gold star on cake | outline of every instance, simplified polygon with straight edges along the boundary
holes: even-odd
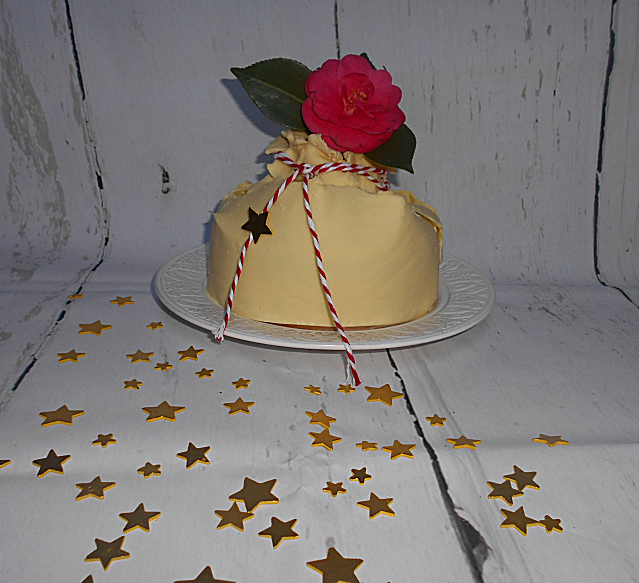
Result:
[[[525,515],[523,505],[515,511],[510,511],[505,509],[501,509],[501,512],[505,519],[500,526],[504,528],[509,527],[513,527],[526,537],[527,533],[527,527],[537,525],[539,524],[539,522]]]
[[[79,299],[83,297],[83,294],[81,293],[74,293],[76,294],[71,294],[67,297],[72,300]]]
[[[569,445],[569,441],[562,439],[560,435],[556,436],[551,436],[543,434],[540,434],[538,438],[533,438],[533,442],[544,443],[553,448],[556,445]]]
[[[168,370],[172,369],[173,367],[169,362],[165,362],[163,363],[157,363],[154,369],[155,370],[159,370],[163,372],[165,372]]]
[[[5,459],[0,459],[0,469],[1,469],[7,466],[11,463],[11,460]]]
[[[120,513],[119,516],[127,522],[122,531],[126,533],[138,528],[148,532],[150,531],[150,522],[159,518],[161,514],[160,512],[152,511],[146,511],[143,503],[140,503],[133,512]]]
[[[318,446],[322,446],[331,451],[333,451],[333,444],[342,441],[342,438],[337,436],[331,435],[328,429],[325,429],[321,432],[309,432],[308,435],[314,438],[312,445],[314,447]]]
[[[286,522],[281,520],[276,517],[271,517],[271,526],[268,528],[258,533],[258,536],[265,537],[271,537],[273,548],[276,549],[282,540],[298,539],[299,536],[293,529],[298,519],[292,519]]]
[[[185,580],[175,581],[175,583],[236,583],[232,581],[220,580],[213,577],[212,571],[210,566],[207,566],[195,579],[191,580]]]
[[[72,456],[66,455],[58,456],[52,448],[46,458],[34,459],[32,463],[40,468],[37,475],[38,479],[50,472],[65,474],[62,465]]]
[[[350,478],[349,477],[350,481],[357,481],[362,485],[368,480],[372,478],[372,476],[366,472],[366,467],[364,467],[360,469],[351,469],[352,474]]]
[[[391,453],[391,461],[399,457],[404,457],[413,458],[414,456],[411,450],[415,449],[416,444],[404,444],[399,441],[395,439],[393,444],[388,446],[383,446],[382,450]]]
[[[178,354],[180,355],[180,361],[191,360],[198,360],[199,355],[204,352],[204,349],[195,349],[192,345],[188,349],[184,350],[178,350]]]
[[[446,423],[447,418],[434,414],[433,416],[427,417],[426,418],[429,422],[431,426],[444,426],[445,421]]]
[[[312,395],[320,395],[322,394],[321,389],[322,388],[311,385],[307,385],[309,386],[304,387],[304,390],[309,392]]]
[[[65,353],[56,353],[59,358],[59,363],[70,362],[76,362],[77,364],[79,358],[86,356],[86,353],[76,352],[75,349]]]
[[[134,379],[129,381],[124,381],[124,388],[127,389],[133,389],[138,390],[141,385],[142,387],[143,383],[142,382],[137,380],[138,379]]]
[[[258,506],[262,504],[267,504],[278,503],[279,499],[271,492],[277,481],[276,478],[260,483],[246,477],[244,480],[243,488],[239,491],[229,496],[229,500],[234,501],[241,501],[245,503],[247,511],[252,512]]]
[[[100,561],[105,571],[107,571],[112,561],[129,558],[130,554],[121,548],[126,537],[122,536],[115,540],[110,542],[108,542],[95,538],[96,550],[87,555],[85,559],[86,562],[95,561]]]
[[[563,528],[560,526],[561,520],[552,518],[548,515],[545,515],[545,519],[538,521],[540,525],[544,526],[544,527],[549,535],[553,530],[559,532],[563,532]]]
[[[327,480],[327,484],[325,488],[323,488],[323,492],[329,493],[335,498],[338,494],[342,493],[346,493],[347,491],[343,486],[343,482],[334,483]]]
[[[324,413],[323,409],[321,409],[315,413],[308,411],[304,412],[311,418],[310,423],[313,424],[318,424],[330,430],[330,424],[336,421],[336,419],[329,416]]]
[[[306,562],[308,566],[323,575],[323,583],[361,583],[353,571],[358,569],[364,561],[362,559],[348,558],[344,558],[334,547],[330,547],[325,559]]]
[[[198,462],[207,465],[211,464],[205,454],[210,450],[210,446],[197,447],[192,443],[190,442],[186,451],[177,453],[176,456],[186,460],[186,468],[189,469]]]
[[[237,413],[242,412],[246,414],[250,414],[249,408],[255,404],[254,402],[246,402],[239,398],[233,403],[224,403],[223,405],[229,409],[229,416]]]
[[[448,438],[445,440],[449,443],[454,444],[454,449],[465,448],[476,449],[476,445],[480,444],[482,440],[469,439],[463,435],[458,438]]]
[[[378,446],[377,442],[369,442],[365,440],[361,442],[356,444],[357,447],[362,449],[362,451],[377,451],[378,447]]]
[[[98,475],[97,477],[90,482],[86,483],[77,483],[76,487],[82,491],[76,496],[76,500],[82,500],[91,497],[100,499],[104,499],[104,491],[116,486],[116,482],[103,482]]]
[[[366,401],[369,402],[380,401],[392,407],[392,400],[403,397],[403,393],[394,391],[391,389],[390,384],[386,384],[380,387],[373,387],[365,386],[365,388],[370,394]]]
[[[385,514],[391,516],[395,516],[395,512],[390,508],[390,504],[393,502],[393,498],[388,498],[384,499],[380,498],[375,494],[371,492],[369,500],[357,502],[357,505],[361,507],[368,508],[369,512],[369,518],[372,519],[379,514]]]
[[[174,422],[176,421],[176,414],[185,410],[185,407],[177,406],[171,406],[167,401],[163,401],[160,405],[153,407],[143,407],[142,410],[149,415],[145,421],[150,422],[162,419]]]
[[[537,473],[533,471],[529,472],[525,472],[518,467],[513,465],[513,472],[514,473],[502,476],[506,479],[512,481],[516,483],[518,489],[523,491],[523,489],[527,487],[538,490],[540,489],[540,486],[533,480]]]
[[[520,490],[513,488],[512,483],[508,480],[503,481],[505,482],[499,483],[488,481],[487,483],[493,491],[487,495],[489,499],[503,499],[508,505],[512,506],[514,497],[522,496],[525,493]]]
[[[242,532],[244,531],[244,521],[251,519],[255,515],[251,512],[245,512],[241,511],[237,503],[234,500],[233,504],[229,510],[215,510],[215,514],[221,519],[217,527],[218,531],[226,527],[231,526]]]
[[[150,362],[150,358],[155,354],[152,352],[148,352],[146,353],[138,349],[134,354],[127,354],[126,356],[132,360],[132,363],[143,362]]]
[[[258,242],[261,235],[268,235],[273,234],[267,225],[268,212],[264,212],[259,214],[249,207],[248,211],[249,217],[248,221],[242,225],[242,229],[250,232],[255,243]]]
[[[232,383],[235,387],[237,390],[242,389],[248,389],[251,382],[251,380],[240,377],[238,380],[232,382]]]
[[[117,296],[115,299],[110,301],[110,303],[115,304],[116,304],[121,307],[122,307],[128,304],[134,304],[134,301],[132,300],[132,296],[120,297],[122,296]]]
[[[146,462],[144,466],[138,468],[137,473],[142,474],[145,479],[155,475],[161,475],[161,464],[151,464],[150,462]]]
[[[147,327],[147,328],[152,330],[156,330],[163,327],[163,326],[162,322],[151,322]]]
[[[54,411],[49,411],[38,413],[42,417],[46,419],[41,425],[43,428],[51,425],[58,424],[72,425],[74,417],[84,415],[84,410],[71,410],[65,405],[64,405]]]
[[[205,378],[211,378],[215,370],[203,368],[195,373],[200,379]]]
[[[353,387],[349,384],[340,384],[338,390],[338,392],[340,392],[348,395],[349,394],[356,391],[356,388]]]
[[[107,330],[113,327],[110,325],[102,324],[100,320],[99,320],[89,324],[79,324],[80,330],[77,334],[84,334],[91,333],[97,335],[101,335],[102,331]]]
[[[98,438],[91,443],[94,445],[99,445],[105,448],[109,445],[117,443],[116,439],[114,439],[112,432],[107,434],[98,434]]]

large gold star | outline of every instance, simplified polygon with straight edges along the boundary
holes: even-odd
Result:
[[[563,532],[563,528],[560,526],[561,520],[559,519],[552,518],[548,515],[545,515],[545,519],[538,521],[540,525],[544,526],[544,527],[549,535],[553,530],[559,532]]]
[[[54,411],[45,411],[38,414],[46,420],[40,426],[45,427],[56,424],[73,425],[73,417],[84,415],[84,410],[71,410],[65,405],[64,405]]]
[[[128,304],[134,304],[134,301],[132,300],[132,296],[120,297],[122,296],[117,296],[115,299],[110,301],[110,303],[115,304],[116,304],[121,307],[122,307]]]
[[[154,366],[154,370],[159,370],[163,372],[165,372],[173,368],[173,367],[169,362],[165,362],[163,363],[157,363],[155,367]]]
[[[259,214],[249,207],[248,211],[249,217],[248,221],[242,225],[242,229],[250,232],[255,243],[258,242],[261,235],[268,235],[273,234],[267,225],[268,212],[264,212]]]
[[[248,389],[251,382],[251,380],[240,377],[238,380],[232,382],[232,383],[235,387],[237,390],[242,389]]]
[[[340,384],[337,392],[341,392],[348,395],[349,394],[356,391],[356,388],[353,387],[349,384]]]
[[[502,476],[506,479],[512,481],[516,483],[518,489],[523,491],[524,488],[529,487],[533,489],[539,490],[540,486],[534,481],[534,477],[536,476],[537,472],[533,471],[529,472],[525,472],[518,467],[513,465],[513,472],[514,473]]]
[[[223,405],[229,409],[229,415],[235,414],[239,412],[242,412],[246,414],[250,414],[249,408],[255,404],[254,402],[246,402],[239,398],[235,402],[231,403],[224,403]]]
[[[206,456],[206,453],[210,450],[210,446],[197,447],[190,441],[187,450],[183,452],[179,452],[176,456],[186,460],[186,468],[189,469],[196,463],[202,463],[206,465],[210,465],[210,462]]]
[[[62,465],[72,456],[66,455],[58,456],[52,448],[46,458],[42,458],[33,460],[33,464],[40,467],[37,476],[39,478],[50,472],[65,474]]]
[[[110,325],[102,324],[100,320],[99,320],[89,324],[79,324],[80,328],[79,334],[84,334],[91,333],[97,335],[101,335],[102,331],[107,330],[113,327]]]
[[[333,451],[333,444],[342,441],[342,438],[337,436],[331,435],[328,429],[323,429],[323,432],[309,432],[308,435],[314,438],[312,445],[314,447],[318,446],[322,446],[331,451]]]
[[[244,521],[251,519],[255,515],[251,512],[245,512],[241,511],[237,503],[234,500],[233,504],[229,510],[215,510],[215,514],[221,519],[217,527],[218,531],[226,527],[231,526],[242,532],[244,531]]]
[[[426,417],[426,418],[429,422],[431,426],[444,426],[445,421],[446,423],[447,418],[434,414],[433,416]]]
[[[108,445],[117,443],[116,439],[113,437],[113,433],[109,433],[107,434],[98,434],[98,438],[91,443],[94,445],[100,445],[105,449]]]
[[[361,583],[353,571],[358,569],[364,561],[362,559],[348,558],[344,558],[334,547],[330,547],[325,559],[306,562],[309,567],[322,574],[323,578],[323,583]]]
[[[85,559],[86,562],[95,561],[100,561],[105,571],[107,571],[112,561],[116,560],[129,558],[130,554],[121,548],[126,537],[122,536],[115,540],[110,542],[108,542],[95,538],[96,550],[87,555]]]
[[[311,385],[309,385],[303,388],[307,391],[312,395],[320,395],[322,394],[321,389],[322,388]]]
[[[127,522],[122,531],[126,533],[138,528],[148,532],[150,531],[150,522],[159,518],[162,513],[155,511],[146,511],[143,503],[140,503],[133,512],[120,513],[119,516]]]
[[[540,434],[538,438],[533,438],[533,442],[544,443],[553,448],[556,445],[569,445],[569,441],[562,439],[560,435],[556,436],[551,436],[543,434]]]
[[[213,577],[212,571],[210,566],[207,566],[195,579],[191,580],[185,580],[175,581],[175,583],[235,583],[235,582],[217,579]]]
[[[185,407],[177,406],[171,406],[167,401],[163,401],[160,405],[153,407],[143,407],[142,410],[149,415],[145,421],[150,422],[162,419],[174,422],[176,421],[176,414],[185,410]]]
[[[70,362],[76,362],[77,364],[79,358],[86,356],[86,353],[76,352],[75,349],[65,353],[56,353],[59,358],[59,363]]]
[[[142,474],[145,479],[155,475],[161,475],[161,464],[151,464],[150,462],[146,462],[144,466],[138,468],[137,473]]]
[[[327,480],[327,484],[325,488],[323,488],[323,492],[329,493],[335,498],[338,494],[342,493],[346,493],[347,491],[343,486],[343,482],[334,483]]]
[[[486,483],[491,487],[492,491],[488,495],[488,499],[501,499],[511,506],[513,505],[513,498],[524,495],[524,493],[520,490],[513,488],[511,481],[505,479],[504,482],[500,483],[489,481]]]
[[[323,409],[321,409],[315,413],[308,411],[304,412],[311,418],[310,423],[313,424],[318,424],[330,430],[330,424],[336,421],[336,419],[329,416],[324,413]]]
[[[195,374],[197,375],[199,379],[212,377],[214,371],[215,370],[211,369],[202,368],[201,370],[196,372]]]
[[[264,530],[258,533],[258,536],[265,537],[271,537],[273,548],[276,549],[282,540],[298,539],[299,536],[293,529],[298,519],[292,519],[286,522],[281,520],[276,517],[271,517],[271,526]]]
[[[482,440],[471,439],[467,438],[463,435],[458,438],[448,438],[445,440],[449,443],[454,444],[454,449],[463,448],[468,448],[476,450],[476,445],[480,444]]]
[[[271,492],[277,481],[276,478],[260,483],[246,477],[244,480],[243,488],[239,491],[229,496],[229,500],[234,501],[240,501],[245,502],[246,510],[252,512],[255,508],[261,504],[267,504],[278,503],[279,499]]]
[[[365,388],[370,394],[366,401],[369,402],[380,401],[392,407],[392,400],[403,397],[403,393],[394,391],[391,389],[390,384],[386,384],[380,387],[373,387],[365,386]]]
[[[526,517],[523,506],[520,506],[516,511],[510,511],[505,509],[501,509],[501,512],[505,519],[500,526],[505,528],[508,527],[513,527],[526,537],[527,533],[527,527],[536,525],[540,522],[527,516]]]
[[[7,466],[11,463],[11,460],[5,459],[0,459],[0,469],[1,469]]]
[[[129,381],[124,381],[124,388],[127,389],[132,389],[139,390],[139,387],[143,385],[143,383],[142,382],[137,380],[138,379],[134,379]]]
[[[116,486],[116,482],[103,482],[98,475],[97,477],[90,482],[86,483],[77,483],[76,487],[81,490],[76,497],[76,500],[82,500],[91,497],[97,498],[102,500],[105,496],[104,491]]]
[[[178,350],[178,354],[180,355],[180,361],[189,360],[198,360],[199,355],[204,352],[204,349],[195,349],[192,345],[188,349],[184,350]]]
[[[402,457],[415,458],[411,450],[415,449],[416,444],[404,444],[399,441],[395,439],[393,444],[388,446],[383,446],[382,450],[391,453],[391,461],[398,457]]]
[[[359,469],[351,469],[352,474],[349,480],[352,481],[357,481],[363,485],[367,480],[371,479],[371,475],[366,472],[366,467]]]
[[[143,362],[150,362],[150,358],[155,354],[152,352],[148,352],[146,353],[138,349],[135,353],[125,355],[132,360],[132,363]]]
[[[369,518],[372,519],[379,514],[385,514],[391,516],[395,516],[395,512],[390,508],[390,504],[393,502],[393,498],[388,498],[384,499],[380,498],[375,494],[371,492],[370,495],[369,500],[361,501],[357,502],[357,505],[361,507],[368,508],[369,512]]]
[[[356,444],[357,447],[362,449],[362,451],[377,451],[378,447],[378,446],[377,442],[369,442],[365,440],[363,440],[363,441]]]

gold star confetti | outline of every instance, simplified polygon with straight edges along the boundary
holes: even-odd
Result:
[[[180,361],[189,360],[198,360],[199,355],[204,352],[204,349],[195,349],[192,345],[188,349],[184,350],[178,350],[178,354],[180,355]]]
[[[323,429],[323,432],[309,432],[308,435],[314,438],[312,445],[314,447],[318,446],[322,446],[331,451],[333,451],[333,444],[342,441],[342,438],[337,436],[331,435],[328,429]]]
[[[86,483],[77,483],[76,487],[82,491],[76,496],[76,500],[82,500],[91,497],[100,499],[104,499],[104,491],[116,486],[116,482],[103,482],[98,475],[97,477],[90,482]]]
[[[147,328],[152,330],[156,330],[163,327],[163,326],[162,322],[151,322],[147,327]]]
[[[42,458],[33,460],[33,464],[40,467],[37,476],[39,478],[50,472],[65,474],[62,465],[72,456],[66,455],[58,456],[52,448],[46,458]]]
[[[1,461],[0,459],[0,469],[1,469],[7,466],[11,463],[11,460],[6,459],[2,459]]]
[[[235,582],[217,579],[213,577],[212,571],[210,566],[207,566],[195,579],[191,580],[187,580],[175,581],[175,583],[235,583]]]
[[[322,394],[321,389],[322,388],[311,385],[307,385],[309,386],[304,387],[304,390],[309,392],[312,395],[320,395]]]
[[[245,512],[241,511],[237,503],[234,500],[233,504],[229,510],[215,510],[215,514],[221,519],[217,527],[218,531],[226,527],[231,526],[242,532],[244,531],[244,521],[251,519],[255,515],[251,512]]]
[[[513,527],[526,537],[527,533],[527,527],[537,525],[539,524],[539,522],[525,515],[523,506],[520,506],[516,511],[510,511],[505,509],[501,509],[501,512],[505,519],[500,526],[504,528],[509,527]]]
[[[155,475],[161,475],[161,464],[151,464],[150,462],[146,462],[144,466],[138,468],[137,473],[142,474],[145,479]]]
[[[325,488],[323,488],[323,492],[329,493],[335,498],[338,494],[342,493],[346,493],[347,491],[343,486],[343,482],[334,483],[327,480],[327,484]]]
[[[569,441],[562,439],[560,435],[556,436],[551,436],[543,434],[540,434],[538,438],[533,438],[533,442],[540,443],[544,443],[553,448],[556,445],[569,445]]]
[[[283,521],[276,517],[271,517],[271,526],[268,528],[258,533],[258,536],[265,537],[271,537],[273,548],[276,549],[282,540],[298,539],[299,535],[293,530],[293,528],[297,522],[297,519],[292,519],[286,522]]]
[[[150,522],[159,518],[161,514],[160,512],[152,511],[146,511],[143,503],[140,503],[133,512],[120,513],[119,516],[127,522],[122,531],[126,533],[138,528],[148,532],[150,531]]]
[[[242,412],[246,414],[250,414],[249,408],[255,404],[254,402],[246,402],[239,398],[235,402],[231,403],[224,403],[223,406],[229,408],[229,415],[235,414],[239,412]]]
[[[338,390],[338,392],[340,392],[348,395],[349,394],[356,391],[356,388],[353,387],[349,384],[340,384]]]
[[[200,379],[205,378],[211,378],[215,370],[203,368],[195,373]]]
[[[142,387],[143,383],[142,382],[137,380],[138,379],[134,379],[129,381],[124,381],[124,388],[127,389],[133,389],[138,390],[141,385]]]
[[[366,467],[364,467],[360,469],[351,469],[352,474],[350,478],[349,477],[350,481],[357,481],[362,485],[368,480],[372,478],[372,476],[366,472]]]
[[[512,506],[514,497],[522,496],[525,493],[520,490],[513,488],[512,483],[508,480],[503,481],[505,482],[499,483],[488,481],[487,483],[493,491],[487,495],[489,499],[503,499],[508,505]]]
[[[454,449],[465,448],[476,449],[476,445],[480,444],[482,440],[469,439],[463,435],[458,438],[448,438],[445,440],[449,443],[454,444]]]
[[[514,473],[502,476],[506,479],[514,482],[517,484],[517,488],[522,491],[527,487],[538,490],[540,489],[540,486],[533,480],[537,473],[533,471],[529,472],[525,472],[518,467],[513,465],[513,472]]]
[[[426,418],[429,422],[431,426],[444,426],[445,421],[446,423],[447,418],[434,414],[433,416],[427,417]]]
[[[369,442],[365,440],[361,442],[356,444],[357,447],[362,449],[362,451],[377,451],[378,447],[378,446],[377,442]]]
[[[361,507],[368,508],[369,512],[369,518],[372,519],[379,514],[385,514],[391,516],[395,516],[395,512],[390,508],[390,504],[393,502],[393,498],[386,498],[384,499],[380,498],[375,494],[371,492],[369,500],[357,502],[357,505]]]
[[[112,432],[107,434],[98,434],[98,438],[91,443],[94,445],[100,445],[105,449],[108,445],[117,443],[116,439],[114,439]]]
[[[160,405],[153,407],[143,407],[142,410],[149,415],[145,421],[150,422],[162,419],[174,422],[176,421],[176,414],[185,410],[185,407],[177,406],[171,406],[167,401],[163,401]]]
[[[235,387],[237,390],[242,389],[248,389],[251,382],[251,380],[240,377],[237,381],[233,381],[232,383]]]
[[[122,296],[117,296],[116,299],[110,301],[110,303],[115,304],[116,304],[121,307],[122,307],[128,304],[134,304],[134,301],[132,300],[132,296],[120,297]]]
[[[307,562],[307,566],[322,574],[323,578],[323,583],[360,583],[354,571],[358,569],[364,561],[362,559],[348,558],[344,558],[334,547],[330,547],[326,558],[324,559]]]
[[[64,405],[54,411],[49,411],[38,413],[42,417],[46,419],[41,425],[43,428],[51,425],[58,424],[72,425],[74,417],[84,415],[84,410],[71,410],[65,405]]]
[[[548,515],[545,515],[545,519],[538,521],[540,525],[544,526],[544,527],[549,535],[553,530],[559,532],[563,532],[563,529],[560,524],[562,520],[558,519],[552,518]]]
[[[249,207],[248,211],[249,217],[248,221],[242,225],[242,229],[250,232],[255,243],[258,242],[261,235],[270,235],[272,232],[267,225],[268,213],[267,211],[259,214]]]
[[[81,293],[76,293],[68,296],[68,298],[72,300],[79,299],[83,297],[83,294]]]
[[[244,480],[243,488],[239,491],[229,496],[229,500],[234,501],[240,501],[245,502],[246,510],[252,512],[255,508],[261,504],[267,504],[278,503],[279,499],[271,492],[277,481],[276,478],[260,483],[246,477]]]
[[[163,372],[165,372],[168,370],[172,369],[173,367],[169,362],[165,362],[163,363],[157,363],[154,369],[155,370],[159,370]]]
[[[95,538],[96,550],[87,555],[85,559],[86,562],[95,561],[100,561],[105,571],[107,571],[112,561],[116,560],[129,558],[130,554],[121,548],[126,537],[122,536],[115,540],[110,542],[108,542]]]
[[[70,362],[76,362],[77,364],[79,358],[86,356],[86,353],[76,352],[75,349],[65,353],[56,353],[59,358],[59,363]]]
[[[411,450],[415,449],[416,444],[404,444],[399,441],[395,439],[393,444],[388,446],[383,446],[382,450],[391,453],[391,461],[399,457],[404,457],[413,458],[414,456]]]
[[[135,354],[127,354],[126,356],[132,360],[132,363],[143,362],[150,362],[150,358],[155,354],[151,352],[146,353],[138,349]]]
[[[186,468],[189,469],[198,462],[207,465],[211,464],[205,454],[210,450],[210,446],[196,447],[193,443],[189,442],[187,450],[183,452],[179,452],[176,456],[186,460]]]
[[[314,413],[306,410],[306,415],[311,418],[310,423],[313,424],[318,424],[330,430],[330,424],[336,421],[336,419],[329,416],[324,413],[323,409],[321,409]]]
[[[373,387],[365,386],[365,388],[370,394],[366,401],[369,402],[380,401],[392,407],[392,400],[403,397],[403,393],[394,391],[391,389],[390,384],[386,384],[380,387]]]
[[[79,324],[80,330],[77,334],[84,334],[91,333],[100,336],[103,330],[107,330],[112,328],[112,325],[103,324],[99,320],[89,324]]]

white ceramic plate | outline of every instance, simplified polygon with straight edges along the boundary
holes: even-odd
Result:
[[[445,254],[440,267],[440,284],[438,304],[432,312],[420,319],[399,325],[362,330],[348,330],[347,334],[354,350],[375,350],[411,346],[433,342],[456,335],[473,327],[486,318],[492,309],[495,297],[493,288],[489,281],[468,263]],[[207,246],[203,245],[178,255],[165,264],[156,274],[154,282],[157,295],[166,308],[175,315],[202,328],[213,331],[217,329],[223,317],[224,310],[210,299],[205,292],[207,281]],[[344,350],[338,332],[327,330],[308,330],[265,323],[243,318],[232,313],[225,336],[256,343],[288,348],[318,350]]]

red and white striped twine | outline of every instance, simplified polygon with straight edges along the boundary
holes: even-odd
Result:
[[[288,186],[301,175],[303,179],[302,187],[307,220],[313,240],[317,267],[321,282],[329,308],[347,355],[349,371],[349,376],[357,387],[361,382],[355,366],[355,360],[349,340],[340,321],[332,298],[323,264],[318,237],[311,209],[308,188],[310,179],[324,172],[341,171],[362,175],[372,181],[381,190],[388,190],[390,187],[386,179],[386,171],[383,169],[346,163],[327,163],[320,165],[299,164],[290,159],[285,153],[281,152],[274,155],[277,159],[293,168],[293,173],[282,184],[263,209],[262,213],[268,212]],[[247,249],[253,241],[253,237],[251,233],[242,248],[235,275],[228,297],[224,318],[214,335],[217,340],[222,341],[228,324],[232,308],[234,296],[240,276],[242,272]],[[376,178],[373,174],[379,175],[381,179]]]

